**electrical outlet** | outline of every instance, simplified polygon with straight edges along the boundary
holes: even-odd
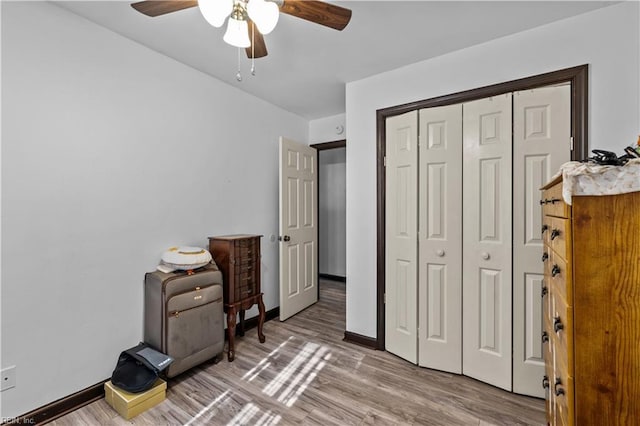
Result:
[[[0,379],[0,391],[4,391],[8,389],[12,388],[16,386],[16,366],[11,366],[5,368],[1,370]]]

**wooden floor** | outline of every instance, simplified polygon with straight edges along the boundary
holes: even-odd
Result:
[[[343,283],[321,281],[321,297],[318,303],[285,322],[275,320],[265,323],[266,343],[259,344],[256,329],[249,330],[245,337],[236,339],[236,360],[231,363],[208,364],[194,369],[170,381],[166,401],[129,421],[125,421],[102,400],[95,402],[51,423],[56,426],[77,425],[274,425],[363,425],[367,424],[394,425],[544,425],[544,404],[542,400],[515,395],[465,377],[417,367],[386,352],[376,351],[342,341],[345,328],[345,295]]]

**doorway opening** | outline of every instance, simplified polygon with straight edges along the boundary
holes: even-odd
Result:
[[[346,286],[346,139],[310,145],[318,151],[317,169],[318,183],[317,199],[318,211],[318,296],[320,300],[320,287],[325,283],[332,286],[341,285]]]

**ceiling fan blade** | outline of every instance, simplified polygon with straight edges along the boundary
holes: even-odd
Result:
[[[249,38],[252,42],[253,50],[251,46],[245,49],[248,58],[259,58],[267,56],[267,50],[264,38],[255,25],[255,23],[248,18],[248,30]]]
[[[280,8],[280,12],[338,30],[343,30],[351,20],[352,10],[320,1],[314,0],[285,0]]]
[[[197,6],[197,0],[150,0],[146,1],[139,1],[130,5],[139,12],[148,16],[153,17],[162,15]]]

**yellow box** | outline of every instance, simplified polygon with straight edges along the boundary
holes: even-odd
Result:
[[[129,393],[115,386],[109,381],[105,383],[105,396],[106,402],[118,412],[124,419],[128,420],[132,418],[163,401],[166,396],[167,383],[163,380],[159,378],[154,384],[152,388],[144,392],[138,393]]]

